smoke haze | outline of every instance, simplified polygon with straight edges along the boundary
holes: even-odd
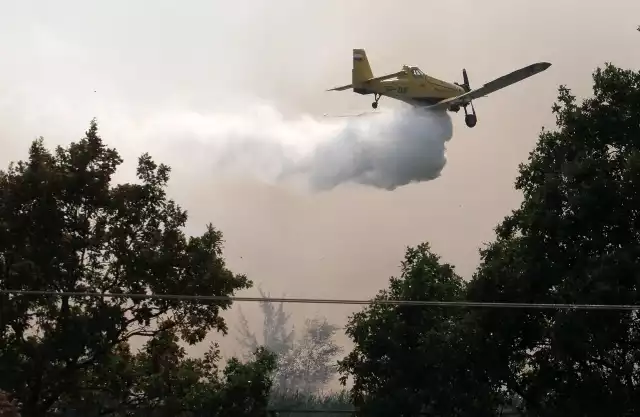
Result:
[[[152,119],[144,129],[145,139],[156,142],[161,141],[173,155],[179,154],[189,165],[208,170],[220,177],[248,178],[272,184],[286,182],[305,186],[314,191],[326,191],[346,183],[354,183],[389,190],[414,182],[428,181],[439,177],[445,163],[445,144],[452,136],[451,118],[445,112],[430,112],[408,108],[385,113],[376,113],[369,116],[337,119],[326,118],[320,119],[305,116],[287,121],[276,109],[266,106],[253,106],[245,112],[200,114],[195,113],[167,114]]]
[[[637,24],[640,4],[637,0],[609,2],[507,0],[432,2],[410,0],[402,12],[389,1],[367,0],[309,2],[246,0],[242,2],[192,0],[187,7],[163,0],[150,4],[120,0],[105,2],[31,0],[23,2],[7,2],[0,15],[0,154],[4,169],[11,160],[24,159],[31,139],[43,135],[49,147],[79,139],[92,117],[96,116],[105,142],[118,149],[125,161],[116,181],[134,180],[136,158],[144,151],[173,168],[169,193],[189,214],[188,234],[198,234],[209,221],[225,234],[225,257],[234,272],[243,273],[275,295],[327,298],[367,298],[388,285],[388,277],[396,273],[405,247],[427,240],[463,277],[470,277],[479,262],[478,247],[494,238],[494,225],[521,203],[521,194],[512,188],[519,163],[526,160],[542,126],[553,126],[556,120],[550,109],[560,84],[567,84],[580,98],[591,94],[593,68],[609,61],[624,67],[639,67]],[[474,129],[466,128],[460,114],[453,115],[456,139],[447,143],[449,120],[437,121],[435,131],[415,129],[415,136],[391,134],[409,130],[411,120],[381,116],[346,119],[324,119],[322,113],[351,113],[370,108],[370,98],[351,93],[325,93],[326,88],[349,82],[353,47],[366,47],[375,75],[394,72],[405,62],[446,81],[460,81],[462,67],[467,68],[473,87],[535,61],[552,61],[552,69],[475,103],[480,122]],[[288,307],[297,325],[317,312],[340,326],[357,307],[296,305]],[[309,186],[332,191],[308,195],[274,183],[299,181]],[[257,307],[248,302],[242,306],[253,328],[263,322]],[[234,338],[211,336],[232,351],[236,348]],[[410,177],[424,179],[421,184],[399,186]],[[383,100],[382,109],[396,108],[393,100]],[[401,150],[415,152],[405,159],[397,155]],[[226,314],[231,324],[237,320],[236,311]],[[449,157],[444,172],[444,144]],[[346,181],[370,186],[346,186]],[[436,181],[423,181],[440,173]]]

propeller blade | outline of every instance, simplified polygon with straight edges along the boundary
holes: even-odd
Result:
[[[467,74],[466,69],[463,68],[462,73],[463,71],[463,84],[467,90],[468,91],[470,91],[470,87],[469,80]]]

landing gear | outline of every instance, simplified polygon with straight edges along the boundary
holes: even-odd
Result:
[[[372,104],[372,108],[375,109],[378,107],[378,101],[380,100],[381,96],[381,94],[374,93],[374,102]]]
[[[470,102],[472,113],[468,113],[467,109],[467,105],[464,106],[465,118],[465,123],[469,128],[473,128],[477,123],[477,118],[474,107],[472,102]]]
[[[465,116],[465,123],[469,128],[473,128],[477,123],[477,118],[475,110],[472,102],[471,101],[468,103],[463,105]],[[471,91],[469,80],[467,74],[466,69],[463,69],[463,84],[456,84],[463,88],[467,92]],[[467,107],[469,104],[471,107],[471,113],[468,113]]]
[[[466,125],[470,128],[472,128],[476,125],[477,121],[477,116],[474,114],[469,114],[465,115],[465,121]]]

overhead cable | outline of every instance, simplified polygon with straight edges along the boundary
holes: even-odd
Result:
[[[453,301],[409,300],[381,299],[331,299],[297,298],[253,297],[235,296],[197,295],[169,294],[117,293],[83,292],[66,292],[0,289],[0,293],[5,295],[76,297],[107,298],[151,299],[207,302],[207,301],[238,302],[287,303],[314,304],[365,305],[376,304],[406,306],[476,308],[507,308],[530,309],[589,310],[612,310],[634,311],[640,309],[640,305],[616,304],[580,304],[556,303],[491,302]]]

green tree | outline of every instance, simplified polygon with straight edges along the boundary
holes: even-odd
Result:
[[[599,304],[640,304],[640,73],[608,65],[593,72],[593,96],[579,103],[565,86],[560,86],[558,100],[552,109],[557,117],[557,130],[542,132],[528,163],[521,166],[516,188],[522,191],[525,201],[497,227],[497,239],[482,252],[482,263],[469,288],[469,299],[481,301]],[[507,313],[497,310],[476,311],[473,320],[482,331],[476,341],[477,355],[484,361],[492,383],[506,387],[523,398],[527,414],[533,416],[627,416],[640,414],[640,322],[637,312],[624,311],[538,310],[514,310]]]
[[[250,287],[251,283],[244,275],[235,275],[226,268],[222,253],[222,235],[210,225],[202,236],[187,238],[182,230],[187,219],[187,213],[166,196],[165,188],[169,179],[170,167],[156,164],[148,154],[139,157],[137,171],[139,183],[111,185],[112,176],[122,161],[116,150],[106,146],[98,134],[97,123],[93,120],[83,140],[49,152],[41,138],[32,143],[27,161],[21,161],[0,173],[0,288],[17,290],[84,291],[104,293],[141,293],[207,295],[232,295],[235,291]],[[231,306],[228,301],[202,303],[167,299],[83,298],[0,295],[0,388],[13,394],[22,404],[23,413],[31,417],[41,416],[57,410],[63,397],[91,388],[82,385],[87,376],[99,371],[115,349],[135,337],[155,337],[162,331],[174,330],[182,341],[191,344],[201,341],[210,330],[226,333],[228,327],[218,312]]]
[[[340,363],[343,384],[349,376],[353,378],[352,399],[363,415],[376,417],[389,415],[416,416],[422,412],[445,416],[473,415],[478,416],[493,415],[499,396],[473,372],[481,358],[472,357],[466,344],[465,310],[442,307],[422,307],[373,304],[349,318],[346,333],[354,342],[354,349]],[[375,299],[459,301],[465,297],[465,284],[449,264],[441,263],[439,257],[431,252],[428,244],[424,243],[406,251],[399,278],[391,277],[388,290],[380,291]]]
[[[101,364],[85,374],[81,382],[82,390],[65,394],[58,404],[58,413],[68,417],[75,416],[91,417],[96,416],[173,416],[192,417],[213,415],[220,416],[263,416],[266,412],[271,384],[271,374],[275,366],[275,356],[263,349],[256,350],[252,360],[242,363],[233,357],[221,372],[218,367],[220,353],[217,344],[213,344],[201,359],[187,357],[184,347],[179,345],[179,339],[173,331],[166,330],[151,338],[137,354],[132,354],[128,344],[119,345]]]
[[[177,416],[190,417],[214,415],[219,416],[265,416],[271,385],[271,374],[275,366],[275,356],[263,349],[254,352],[253,360],[243,363],[232,357],[222,372],[218,368],[220,353],[217,344],[213,344],[202,358],[189,358],[184,348],[179,345],[179,339],[173,330],[166,330],[149,339],[143,348],[135,355],[131,353],[128,344],[119,345],[99,366],[86,374],[82,384],[85,390],[66,394],[61,408],[66,416],[101,416],[108,415],[159,416]]]
[[[216,356],[207,355],[203,361],[187,359],[184,348],[178,345],[175,333],[167,330],[149,339],[137,354],[132,353],[128,343],[120,344],[96,366],[86,372],[80,384],[83,389],[65,394],[58,406],[65,416],[140,415],[183,415],[193,407],[189,400],[189,395],[192,390],[197,390],[200,379],[209,377],[208,371],[215,366]]]

